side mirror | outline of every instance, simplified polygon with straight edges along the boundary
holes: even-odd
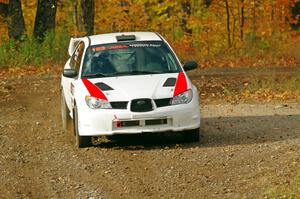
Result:
[[[183,66],[183,67],[185,71],[189,71],[197,68],[198,66],[197,62],[193,61],[189,61],[185,62],[185,64]]]
[[[64,69],[63,74],[63,76],[69,78],[73,78],[77,77],[78,74],[77,73],[74,69]]]

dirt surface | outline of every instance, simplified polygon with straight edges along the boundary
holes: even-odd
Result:
[[[75,149],[74,144],[74,138],[71,132],[66,133],[60,129],[59,104],[59,76],[42,76],[16,77],[0,77],[0,193],[0,198],[178,198],[263,198],[266,191],[274,186],[291,184],[294,176],[299,172],[300,146],[300,104],[295,103],[243,104],[232,105],[228,104],[210,105],[202,104],[201,135],[201,141],[197,143],[181,143],[177,136],[164,135],[160,134],[148,135],[122,136],[96,146],[85,149]]]

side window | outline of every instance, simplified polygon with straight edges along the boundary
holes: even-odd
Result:
[[[70,67],[73,69],[74,69],[78,72],[79,72],[81,60],[82,60],[84,48],[84,44],[82,41],[78,46],[77,48],[72,56],[70,63]]]

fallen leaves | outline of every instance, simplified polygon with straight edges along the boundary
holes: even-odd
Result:
[[[276,91],[269,89],[258,89],[258,90],[251,92],[248,90],[244,90],[241,94],[242,98],[245,99],[250,99],[258,101],[269,102],[273,100],[281,100],[286,101],[284,100],[289,100],[297,98],[297,97],[294,92],[288,91]]]
[[[49,65],[41,66],[42,67],[30,66],[18,67],[6,68],[2,68],[0,71],[0,75],[3,77],[15,76],[20,77],[28,75],[32,75],[51,74],[60,74],[63,68],[63,66],[57,66],[59,65],[54,66],[49,63]]]
[[[275,75],[270,75],[266,77],[265,74],[261,76],[257,75],[253,78],[253,74],[256,71],[250,71],[248,75],[242,75],[238,73],[233,75],[209,75],[199,78],[193,80],[193,82],[197,87],[199,92],[199,97],[203,103],[210,103],[227,102],[232,104],[236,104],[242,102],[248,102],[252,101],[262,103],[268,103],[272,101],[290,101],[288,100],[296,101],[300,101],[300,87],[295,85],[300,85],[300,81],[299,74],[292,72],[289,74],[285,74],[279,73]]]
[[[209,60],[199,60],[199,65],[203,68],[208,68],[217,67],[222,68],[226,67],[233,68],[248,67],[252,68],[271,67],[287,67],[296,66],[300,64],[299,54],[297,58],[296,54],[292,56],[285,55],[284,57],[275,57],[272,55],[268,55],[264,54],[263,56],[259,56],[259,55],[254,56],[228,57],[216,58]]]

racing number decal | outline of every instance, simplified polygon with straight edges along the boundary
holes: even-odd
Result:
[[[181,71],[178,75],[176,83],[174,92],[173,96],[175,96],[181,93],[186,91],[187,89],[187,81],[184,73],[182,72]]]
[[[102,91],[95,85],[87,79],[82,79],[83,82],[89,92],[91,96],[96,97],[96,98],[108,101],[106,97]]]

